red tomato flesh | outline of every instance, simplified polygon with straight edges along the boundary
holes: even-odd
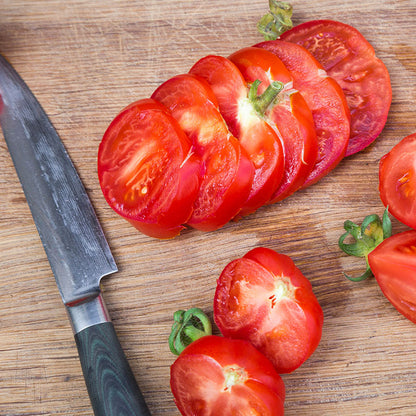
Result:
[[[380,162],[379,169],[379,184],[380,196],[383,203],[388,208],[390,213],[397,219],[410,227],[416,229],[416,133],[403,138],[398,144],[394,146],[390,152],[383,156]]]
[[[190,74],[183,74],[172,78],[164,83],[153,93],[152,98],[162,103],[171,110],[173,116],[193,143],[193,150],[202,160],[200,175],[200,188],[194,206],[194,211],[187,224],[199,230],[210,231],[220,228],[236,216],[249,196],[254,173],[254,166],[236,138],[232,136],[220,113],[216,98],[207,82],[203,79]]]
[[[266,248],[257,248],[247,253],[244,257],[231,262],[226,266],[217,282],[217,287],[214,299],[214,319],[222,334],[227,337],[248,340],[273,363],[277,373],[288,373],[293,371],[309,358],[320,342],[323,323],[323,312],[312,290],[312,286],[289,257]]]
[[[184,350],[171,367],[171,388],[176,404],[182,415],[187,416],[232,416],[236,415],[247,416],[255,415],[270,416],[280,416],[284,414],[285,387],[281,378],[274,369],[272,363],[268,360],[248,342],[240,340],[234,340],[216,336],[205,336],[193,342]]]
[[[416,230],[410,230],[391,236],[385,240],[373,250],[368,256],[369,265],[383,293],[396,309],[408,319],[416,323]]]
[[[276,102],[272,104],[265,113],[265,120],[274,128],[281,140],[284,148],[285,168],[282,180],[279,187],[273,194],[269,202],[273,203],[281,200],[292,194],[302,186],[315,165],[318,150],[316,133],[311,111],[301,94],[293,88],[293,77],[281,60],[273,53],[260,48],[248,47],[240,50],[232,54],[229,58],[241,72],[248,84],[260,79],[259,93],[261,94],[272,81],[281,81],[284,85],[284,89],[279,94]]]
[[[114,210],[142,232],[155,238],[172,238],[178,234],[192,214],[192,206],[198,191],[199,180],[198,176],[200,161],[191,151],[191,143],[167,108],[154,100],[146,99],[131,104],[114,119],[104,134],[98,153],[98,176],[103,193],[108,203]]]
[[[386,122],[392,98],[392,92],[389,74],[387,69],[382,61],[376,57],[374,49],[359,31],[351,26],[340,22],[328,20],[317,20],[304,23],[297,26],[281,35],[282,40],[296,43],[306,48],[322,65],[330,77],[334,78],[342,88],[347,100],[351,115],[351,135],[346,153],[346,156],[352,155],[366,147],[374,141],[381,132]]]
[[[318,156],[314,168],[305,181],[304,188],[315,183],[335,168],[345,155],[350,135],[350,114],[345,96],[337,82],[328,76],[318,61],[304,48],[293,43],[277,40],[260,43],[256,46],[272,52],[277,55],[289,70],[293,78],[293,87],[301,93],[312,113],[318,142]]]
[[[210,85],[218,101],[220,111],[231,132],[239,141],[250,157],[255,169],[253,182],[250,193],[239,214],[241,216],[249,214],[265,204],[269,201],[282,179],[284,166],[284,157],[282,145],[279,138],[273,128],[260,116],[256,112],[248,98],[248,86],[237,67],[227,58],[211,55],[201,59],[191,68],[190,73],[204,78]]]

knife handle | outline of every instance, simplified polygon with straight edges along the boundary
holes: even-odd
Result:
[[[78,310],[72,309],[80,306],[75,306],[68,308],[75,334],[75,339],[86,384],[95,416],[147,416],[151,415],[129,365],[118,339],[113,325],[106,311],[101,295],[89,302],[82,304]],[[99,312],[91,322],[91,309]],[[82,330],[78,325],[82,322]],[[90,321],[90,326],[85,322]]]

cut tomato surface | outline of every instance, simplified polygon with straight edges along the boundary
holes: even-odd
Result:
[[[255,415],[270,416],[280,416],[284,414],[285,387],[282,380],[273,367],[272,363],[258,351],[248,342],[240,340],[234,340],[216,336],[205,336],[193,342],[184,350],[171,367],[171,388],[176,404],[182,415],[187,416],[232,416],[236,415],[247,416]]]
[[[329,20],[316,20],[301,24],[282,34],[280,39],[296,43],[306,48],[322,65],[329,75],[336,80],[341,87],[346,97],[351,115],[351,133],[346,155],[351,155],[361,150],[373,142],[380,134],[386,122],[392,99],[392,90],[388,70],[382,61],[376,57],[374,49],[361,33],[352,26],[340,22]]]
[[[416,133],[404,138],[396,145],[381,159],[379,167],[379,184],[380,196],[383,203],[388,208],[390,213],[397,219],[410,227],[416,229]]]
[[[317,60],[304,48],[293,43],[276,40],[261,43],[255,46],[266,49],[276,54],[289,70],[293,78],[293,87],[301,93],[312,113],[318,142],[318,155],[316,163],[312,171],[306,179],[303,188],[315,183],[338,165],[345,155],[350,135],[350,116],[346,98],[340,87],[335,80],[327,76],[326,72]]]
[[[396,309],[408,319],[416,323],[416,230],[411,230],[393,235],[385,240],[369,253],[368,260],[371,269],[383,293]]]
[[[191,68],[190,72],[203,78],[209,83],[218,101],[219,109],[231,132],[238,140],[249,156],[255,168],[254,177],[250,193],[239,214],[244,215],[251,213],[268,202],[282,180],[284,165],[284,154],[280,139],[274,130],[256,111],[249,97],[249,87],[238,69],[231,61],[224,57],[211,55],[201,59]]]
[[[106,131],[100,145],[98,155],[98,174],[101,187],[108,204],[119,214],[126,219],[142,232],[150,236],[160,238],[171,238],[179,233],[192,214],[192,207],[198,191],[200,161],[196,155],[192,154],[190,141],[166,107],[151,99],[144,99],[131,104],[114,119]]]
[[[215,95],[209,85],[203,78],[190,74],[182,74],[174,77],[165,82],[153,93],[152,98],[160,102],[169,108],[182,129],[190,139],[193,145],[193,151],[202,159],[200,174],[200,185],[193,212],[187,223],[194,228],[206,231],[210,231],[220,228],[237,215],[249,196],[254,174],[254,167],[247,154],[238,141],[230,132],[220,113]]]
[[[251,83],[260,80],[259,91],[261,95],[272,82],[277,81],[283,83],[283,89],[265,111],[264,118],[275,130],[282,142],[284,151],[285,167],[282,180],[279,186],[272,196],[269,202],[273,203],[283,199],[302,187],[315,165],[317,158],[317,138],[312,114],[306,102],[300,93],[293,88],[293,77],[284,64],[275,54],[264,49],[252,47],[248,47],[233,53],[229,58],[241,72],[246,82]]]
[[[214,319],[222,334],[227,337],[248,340],[267,357],[272,361],[278,373],[289,373],[297,368],[308,359],[320,342],[323,322],[323,312],[312,290],[312,286],[289,257],[265,248],[257,248],[247,253],[244,257],[231,262],[226,266],[218,280],[214,301]]]

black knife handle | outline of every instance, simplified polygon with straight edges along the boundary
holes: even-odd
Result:
[[[82,368],[95,416],[150,416],[150,413],[139,388],[117,337],[112,322],[105,322],[85,328],[75,336]]]

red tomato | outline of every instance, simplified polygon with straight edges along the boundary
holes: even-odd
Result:
[[[385,240],[369,253],[368,260],[371,269],[383,293],[396,309],[407,318],[416,324],[416,230],[410,230],[391,236]]]
[[[217,336],[205,336],[193,342],[184,350],[171,367],[171,388],[176,404],[182,415],[187,416],[249,416],[253,415],[272,416],[280,416],[284,414],[285,387],[281,378],[274,369],[270,361],[246,341],[229,339]]]
[[[301,93],[312,112],[318,140],[318,156],[316,165],[302,187],[306,187],[315,183],[338,165],[345,155],[350,135],[350,117],[347,102],[341,88],[332,78],[328,77],[321,65],[307,50],[293,43],[278,40],[261,43],[255,46],[266,49],[274,53],[280,58],[291,73],[293,80],[293,87]]]
[[[224,57],[211,55],[201,59],[191,68],[190,73],[203,77],[210,85],[218,101],[220,111],[230,130],[239,140],[241,145],[247,152],[255,168],[253,183],[248,199],[244,204],[239,215],[247,215],[268,202],[272,196],[282,179],[284,164],[284,157],[282,145],[279,138],[273,129],[255,110],[248,97],[249,90],[247,84],[236,66],[230,61]]]
[[[249,196],[255,168],[238,141],[230,132],[219,111],[216,98],[208,84],[204,79],[188,74],[184,74],[172,78],[164,83],[153,93],[152,98],[166,105],[170,110],[182,129],[192,141],[194,151],[202,160],[200,176],[200,186],[193,213],[187,223],[194,228],[205,231],[210,231],[220,228],[236,216]]]
[[[403,139],[388,153],[381,159],[379,167],[379,184],[380,196],[383,203],[388,208],[390,213],[397,219],[408,226],[416,229],[416,133]]]
[[[266,248],[257,248],[250,251],[242,258],[233,261],[226,266],[217,282],[217,287],[214,299],[214,319],[222,334],[227,337],[248,340],[273,363],[278,373],[289,373],[297,368],[308,359],[320,342],[323,323],[323,312],[312,290],[312,286],[289,257]]]
[[[282,182],[271,198],[270,203],[279,201],[290,195],[301,187],[314,167],[317,157],[317,139],[311,111],[301,94],[293,88],[293,79],[290,73],[283,63],[275,54],[260,48],[248,47],[233,53],[229,58],[239,69],[247,82],[251,83],[257,80],[261,81],[259,92],[262,93],[271,81],[279,81],[284,84],[284,88],[279,94],[276,100],[265,113],[265,118],[273,127],[282,141],[285,155],[285,168]]]
[[[142,232],[150,236],[160,238],[171,238],[178,234],[192,214],[192,205],[197,195],[199,182],[198,174],[200,162],[196,156],[192,154],[190,142],[166,107],[151,99],[136,101],[123,110],[112,122],[104,134],[98,153],[98,172],[100,184],[106,200],[113,209]]]
[[[389,73],[382,61],[376,57],[374,49],[358,30],[344,23],[327,20],[309,21],[297,26],[281,35],[281,39],[299,44],[308,49],[321,64],[330,76],[335,79],[344,91],[351,113],[351,136],[345,156],[353,154],[363,149],[375,140],[382,130],[386,122],[392,98],[392,93]]]

